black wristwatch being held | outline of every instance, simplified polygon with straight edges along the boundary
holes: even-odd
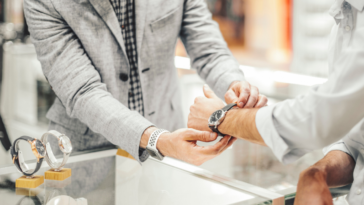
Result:
[[[216,111],[213,113],[212,114],[208,120],[208,125],[212,131],[217,133],[220,135],[225,135],[218,130],[218,126],[222,123],[225,118],[227,112],[232,108],[237,105],[236,103],[232,103],[227,105],[221,109]]]

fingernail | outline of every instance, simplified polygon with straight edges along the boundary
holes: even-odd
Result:
[[[242,102],[240,102],[239,105],[239,107],[243,107],[244,103]]]
[[[215,139],[215,133],[210,133],[210,139]]]

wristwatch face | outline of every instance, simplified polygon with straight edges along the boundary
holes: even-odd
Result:
[[[44,157],[45,155],[45,149],[43,144],[40,140],[36,140],[35,143],[35,147],[38,153],[41,157]]]
[[[218,122],[218,120],[223,116],[223,112],[222,110],[218,110],[216,111],[211,115],[209,119],[209,123],[213,123]]]
[[[62,152],[67,153],[71,153],[72,151],[72,145],[70,140],[66,135],[62,135],[61,137],[60,135],[59,144],[60,148]]]

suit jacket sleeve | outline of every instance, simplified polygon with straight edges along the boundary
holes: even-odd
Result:
[[[78,38],[64,20],[54,8],[51,0],[24,0],[24,7],[26,19],[29,25],[29,30],[45,75],[57,96],[65,107],[68,115],[74,118],[77,118],[95,132],[101,134],[105,137],[112,143],[119,146],[132,155],[135,159],[143,161],[148,157],[145,153],[139,159],[139,146],[141,136],[145,129],[153,125],[147,120],[136,112],[130,110],[111,95],[107,90],[106,84],[102,83],[100,75],[93,65]]]
[[[216,93],[220,98],[224,99],[224,95],[233,81],[244,81],[244,75],[241,69],[239,69],[239,65],[230,52],[221,34],[217,23],[212,20],[211,14],[207,8],[206,3],[202,0],[185,0],[184,11],[182,26],[180,36],[186,48],[187,52],[191,59],[192,67],[196,69],[198,73]]]

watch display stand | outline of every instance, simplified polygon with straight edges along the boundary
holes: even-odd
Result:
[[[16,188],[35,188],[39,186],[44,183],[44,177],[39,175],[35,175],[31,176],[23,176],[17,179],[15,183]]]
[[[128,158],[135,160],[129,153],[124,150],[119,148],[117,151],[116,155]]]
[[[45,179],[48,180],[53,180],[62,181],[68,178],[72,175],[71,169],[69,168],[62,168],[61,170],[57,171],[56,171],[53,169],[51,169],[45,172]]]

